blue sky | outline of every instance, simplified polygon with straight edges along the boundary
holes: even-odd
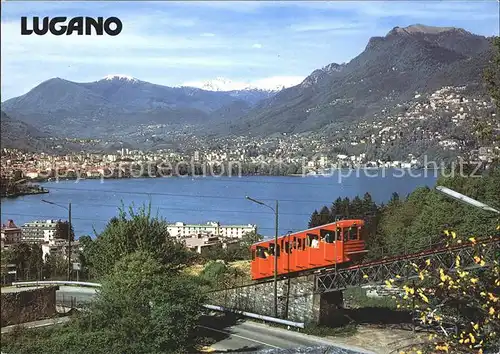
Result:
[[[124,74],[155,83],[173,86],[223,77],[236,81],[260,83],[265,82],[291,82],[303,78],[316,69],[333,62],[346,62],[362,52],[371,36],[384,36],[393,27],[421,23],[428,25],[462,27],[471,32],[489,36],[499,34],[499,3],[495,0],[477,1],[419,1],[405,2],[397,1],[279,2],[194,1],[176,2],[48,2],[32,1],[26,2],[10,1],[2,2],[2,67],[2,100],[22,94],[42,82],[53,77],[59,77],[78,82],[95,81],[109,74]],[[123,23],[123,31],[117,37],[75,36],[20,36],[20,16],[88,16],[119,17]]]

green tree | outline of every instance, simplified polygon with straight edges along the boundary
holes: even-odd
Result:
[[[45,256],[43,269],[43,273],[42,277],[45,279],[57,279],[61,278],[66,279],[67,277],[67,262],[60,255],[54,254],[50,254]]]
[[[43,266],[42,250],[40,245],[33,245],[25,243],[14,244],[8,256],[8,262],[16,265],[17,275],[18,279],[23,279],[27,280],[34,279],[38,279],[42,278]]]
[[[470,353],[497,352],[500,347],[499,337],[500,333],[500,266],[498,260],[494,260],[485,267],[489,261],[487,249],[490,244],[481,244],[473,238],[463,237],[457,237],[456,233],[445,231],[444,236],[449,245],[456,246],[465,242],[475,242],[473,249],[473,256],[477,269],[465,268],[462,260],[459,255],[456,256],[454,269],[441,268],[433,269],[431,258],[413,266],[420,276],[414,281],[408,282],[401,287],[406,291],[397,307],[411,309],[415,312],[418,324],[431,330],[431,334],[428,343],[424,343],[422,348],[416,348],[411,351],[402,351],[406,353],[430,352],[435,353],[443,352],[450,353]],[[398,279],[391,279],[386,282],[389,288],[398,283]],[[456,328],[450,329],[450,324]]]
[[[348,218],[351,216],[351,212],[350,210],[351,204],[349,198],[345,197],[342,201],[341,209],[339,215],[342,218]]]
[[[156,255],[141,251],[126,256],[115,264],[113,273],[104,279],[101,291],[97,299],[90,309],[90,315],[85,317],[81,323],[82,329],[90,328],[94,331],[112,329],[116,331],[116,335],[126,348],[125,352],[138,353],[174,352],[180,349],[186,348],[195,329],[200,312],[200,305],[204,303],[204,297],[199,288],[199,284],[192,278],[172,274],[178,267],[174,264],[165,265],[159,262]]]
[[[319,214],[317,210],[314,210],[314,211],[311,216],[308,226],[310,227],[308,228],[314,228],[312,227],[320,226],[320,219]]]
[[[318,220],[319,224],[318,226],[327,224],[331,222],[331,216],[330,211],[327,206],[323,206],[319,213],[319,217]]]
[[[252,232],[245,233],[242,237],[240,244],[243,248],[247,249],[251,248],[249,247],[254,244],[263,240],[263,236],[262,235],[252,231]]]
[[[388,205],[397,205],[400,201],[400,197],[398,193],[394,192],[395,193],[392,193],[391,197],[388,203]]]
[[[343,217],[342,198],[338,197],[332,205],[330,211],[332,218],[333,221],[338,220],[336,219],[341,218]]]
[[[490,231],[495,225],[495,219],[488,213],[468,205],[463,204],[426,187],[415,189],[405,200],[401,200],[396,196],[383,208],[378,227],[377,236],[369,241],[371,252],[382,245],[386,254],[394,255],[403,251],[412,252],[430,247],[443,240],[441,230],[452,227],[461,234],[475,236],[488,236]],[[499,187],[500,183],[500,168],[493,165],[490,169],[482,171],[480,175],[471,177],[456,172],[447,177],[442,176],[437,180],[437,185],[445,186],[476,199],[498,207],[500,203]]]
[[[362,218],[365,214],[363,202],[359,197],[360,196],[357,196],[351,201],[350,206],[350,213],[352,218]]]
[[[373,215],[377,210],[377,206],[375,202],[373,200],[371,195],[368,192],[364,194],[363,199],[363,210],[365,214]]]
[[[58,221],[56,224],[56,228],[55,230],[54,237],[60,239],[68,240],[69,221]],[[75,236],[74,232],[73,225],[71,227],[71,241],[75,241]]]
[[[176,272],[195,259],[195,254],[187,249],[183,244],[171,237],[168,232],[168,223],[157,216],[152,217],[150,207],[143,206],[136,212],[130,206],[128,216],[122,207],[119,212],[119,217],[111,219],[104,231],[92,241],[86,240],[83,255],[87,263],[92,276],[98,278],[107,274],[113,269],[115,263],[125,256],[138,251],[146,252],[153,255],[158,262],[167,266],[169,270]]]
[[[111,354],[134,353],[140,354],[159,353],[191,353],[196,340],[193,336],[201,313],[200,306],[205,300],[198,280],[188,276],[173,275],[173,270],[157,261],[156,255],[145,252],[136,252],[125,256],[114,265],[113,269],[102,281],[102,286],[96,298],[89,306],[87,310],[80,313],[66,325],[37,335],[32,331],[22,336],[2,337],[2,351],[25,354],[31,353],[44,354],[58,352],[75,354],[94,353]]]

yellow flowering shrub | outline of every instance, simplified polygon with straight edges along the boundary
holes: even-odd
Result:
[[[492,244],[477,240],[473,237],[466,239],[461,239],[453,232],[446,231],[445,235],[449,238],[449,247],[466,243],[472,244],[474,252],[474,265],[465,267],[462,259],[456,254],[454,261],[454,270],[432,267],[430,258],[420,265],[412,264],[419,276],[401,285],[387,279],[386,284],[392,287],[401,286],[405,293],[398,301],[398,308],[413,311],[416,325],[429,329],[430,333],[428,344],[402,353],[481,353],[486,352],[497,353],[500,349],[500,255],[496,255],[492,258],[486,256],[486,252],[491,250]]]

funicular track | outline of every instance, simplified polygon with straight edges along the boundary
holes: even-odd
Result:
[[[398,277],[402,280],[406,280],[418,277],[418,271],[414,268],[413,263],[420,267],[425,266],[427,260],[431,261],[426,270],[432,271],[441,268],[451,271],[455,270],[455,261],[457,256],[460,256],[461,264],[461,268],[466,269],[479,268],[480,266],[474,262],[474,246],[484,247],[483,260],[486,262],[485,267],[489,266],[493,261],[500,259],[500,236],[480,239],[474,242],[470,242],[455,246],[432,249],[412,254],[383,259],[329,272],[316,276],[315,283],[315,291],[321,293],[342,290],[347,288],[379,283]]]
[[[484,259],[486,263],[485,267],[489,266],[494,260],[500,258],[500,236],[477,239],[474,243],[468,242],[455,246],[440,245],[426,250],[410,254],[381,259],[347,267],[335,269],[331,268],[312,269],[308,271],[278,277],[278,281],[294,278],[303,278],[313,275],[315,276],[315,292],[322,293],[343,290],[348,288],[381,283],[386,280],[395,278],[399,276],[402,281],[418,277],[418,274],[411,263],[421,266],[429,259],[431,264],[426,268],[431,271],[440,268],[451,270],[455,269],[455,259],[458,254],[461,259],[462,268],[475,268],[479,267],[474,261],[474,246],[485,245]],[[273,277],[264,280],[256,281],[241,285],[209,291],[214,292],[249,287],[273,282]]]

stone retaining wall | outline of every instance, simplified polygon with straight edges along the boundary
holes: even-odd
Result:
[[[298,322],[304,322],[308,324],[318,324],[328,322],[332,316],[336,314],[335,310],[342,306],[342,292],[337,292],[318,294],[314,294],[314,275],[302,277],[282,280],[278,280],[278,317]],[[210,304],[238,310],[260,314],[274,317],[274,282],[268,282],[249,286],[218,291],[210,294],[209,299]]]
[[[6,291],[1,293],[1,314],[0,327],[34,321],[52,317],[56,314],[56,291],[60,288],[57,286],[49,286],[32,289],[28,289],[24,290],[20,288],[13,291]]]

